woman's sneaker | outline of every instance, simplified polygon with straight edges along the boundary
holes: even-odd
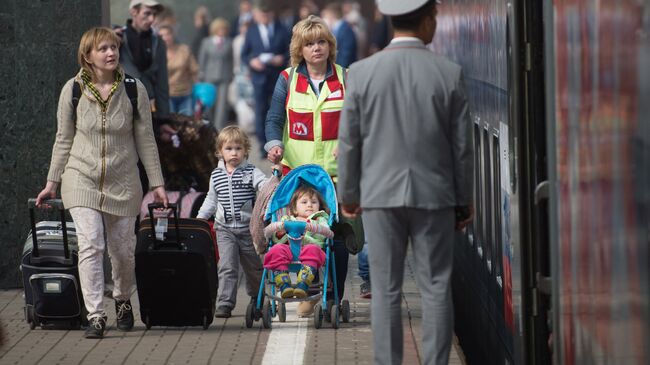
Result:
[[[116,299],[115,303],[117,322],[117,328],[121,331],[129,331],[133,328],[134,324],[134,318],[133,314],[132,307],[130,300],[122,301],[117,301]]]
[[[103,338],[104,332],[106,325],[106,317],[97,316],[99,317],[92,317],[89,321],[89,323],[84,335],[85,338],[90,339],[99,339]]]

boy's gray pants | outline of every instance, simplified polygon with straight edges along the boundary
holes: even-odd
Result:
[[[240,262],[245,276],[247,294],[252,297],[256,297],[262,277],[263,269],[261,260],[255,251],[250,233],[248,227],[237,229],[228,229],[220,227],[216,227],[216,234],[219,253],[220,258],[218,266],[218,276],[219,284],[217,302],[217,307],[226,307],[231,309],[235,307],[236,303]]]

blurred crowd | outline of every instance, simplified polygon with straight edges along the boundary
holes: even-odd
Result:
[[[268,107],[256,109],[256,103],[267,104],[261,99],[266,95],[255,95],[256,83],[253,73],[257,72],[251,51],[256,38],[248,34],[250,29],[266,25],[284,28],[279,34],[268,34],[262,36],[283,37],[275,42],[280,43],[277,48],[285,52],[279,65],[273,68],[281,70],[288,65],[288,47],[293,26],[300,20],[310,15],[317,15],[323,18],[337,37],[338,49],[337,63],[345,67],[383,48],[390,40],[389,21],[373,8],[374,18],[368,19],[363,15],[360,3],[356,1],[330,2],[320,8],[313,0],[303,0],[298,8],[287,7],[276,12],[269,3],[240,0],[238,14],[230,20],[220,16],[212,17],[207,7],[199,5],[194,14],[194,35],[185,34],[181,38],[177,32],[179,25],[172,7],[166,6],[156,14],[152,29],[166,44],[169,80],[170,113],[197,116],[197,112],[212,123],[217,130],[231,123],[236,123],[249,133],[255,133],[255,114],[264,114]],[[202,100],[194,94],[193,86],[202,83],[213,84],[216,90],[214,100]],[[277,75],[270,75],[268,82],[271,94]],[[191,39],[190,44],[186,45],[178,42],[178,38]],[[201,103],[201,109],[197,110],[197,100]]]

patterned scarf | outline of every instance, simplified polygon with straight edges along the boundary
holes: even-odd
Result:
[[[99,91],[93,83],[92,83],[90,74],[86,70],[82,70],[81,78],[85,86],[89,89],[100,105],[102,112],[106,112],[110,99],[117,89],[122,80],[122,75],[117,69],[115,72],[115,80],[111,88],[109,95],[106,100],[103,99]]]

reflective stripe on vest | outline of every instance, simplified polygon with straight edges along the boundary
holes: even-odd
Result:
[[[318,98],[310,86],[308,78],[295,71],[287,89],[286,109],[287,113],[285,126],[283,134],[283,142],[285,147],[283,164],[293,169],[301,165],[313,163],[321,166],[330,176],[337,176],[337,165],[333,153],[337,145],[339,119],[342,108],[345,93],[344,82],[344,70],[341,66],[334,64],[333,73],[324,82]],[[291,67],[282,72],[287,78],[291,73]]]

